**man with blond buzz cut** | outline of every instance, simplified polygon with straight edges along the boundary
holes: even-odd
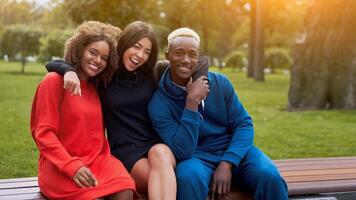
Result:
[[[191,77],[196,68],[199,52],[200,39],[198,34],[189,28],[181,28],[172,32],[168,37],[168,51],[165,56],[170,62],[170,67],[165,72],[159,83],[159,87],[152,98],[149,105],[149,113],[154,127],[164,142],[170,147],[178,162],[176,169],[178,188],[177,199],[182,200],[204,200],[208,197],[212,199],[225,199],[229,193],[231,184],[235,184],[240,188],[254,194],[254,199],[283,200],[288,199],[287,186],[274,164],[265,154],[253,145],[254,131],[251,118],[239,100],[231,83],[224,75],[212,72],[208,72],[208,77],[203,76],[193,82]]]

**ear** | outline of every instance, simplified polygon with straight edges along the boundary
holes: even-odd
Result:
[[[167,50],[165,53],[165,57],[168,61],[169,59],[169,54]]]

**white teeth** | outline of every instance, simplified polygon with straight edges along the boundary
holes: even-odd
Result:
[[[94,66],[96,65],[89,64],[89,66],[95,70],[99,69],[97,68],[99,67]]]
[[[131,61],[136,65],[140,64],[139,63],[139,61],[133,58],[130,58]]]

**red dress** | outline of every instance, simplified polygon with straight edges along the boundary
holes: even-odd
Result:
[[[48,73],[38,87],[33,101],[31,115],[31,130],[32,134],[40,153],[38,167],[38,179],[41,192],[50,199],[93,199],[101,197],[123,190],[128,189],[135,190],[135,183],[120,161],[110,154],[109,146],[104,134],[103,120],[102,115],[99,97],[93,84],[85,81],[81,81],[82,96],[77,95],[73,96],[67,91],[63,90],[63,77],[55,73]],[[97,186],[89,188],[81,188],[75,184],[72,178],[81,166],[85,166],[89,168],[99,183]]]

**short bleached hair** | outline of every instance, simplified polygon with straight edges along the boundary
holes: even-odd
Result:
[[[189,37],[194,38],[199,44],[200,42],[200,38],[198,34],[193,30],[189,28],[185,27],[183,28],[179,28],[170,33],[167,38],[168,42],[168,51],[169,49],[169,48],[174,39],[178,37]]]

